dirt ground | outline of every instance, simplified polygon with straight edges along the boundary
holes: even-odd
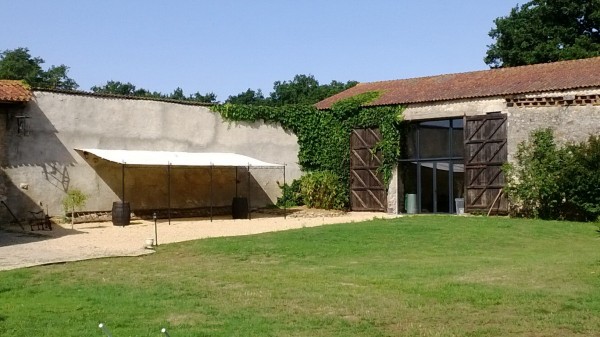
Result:
[[[115,226],[110,222],[77,223],[72,230],[70,224],[55,224],[52,231],[30,231],[27,225],[23,231],[18,225],[0,225],[0,271],[40,265],[105,257],[126,256],[136,256],[153,253],[153,249],[146,248],[146,239],[155,239],[155,228],[153,220],[132,220],[129,226]],[[225,217],[210,218],[172,219],[169,226],[168,219],[159,219],[156,226],[159,245],[170,243],[214,237],[246,235],[331,224],[366,221],[375,218],[391,218],[396,216],[383,213],[327,211],[297,208],[289,210],[285,219],[279,210],[266,210],[251,213],[252,219],[235,220]]]

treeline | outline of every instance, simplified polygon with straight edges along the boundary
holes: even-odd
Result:
[[[224,103],[255,105],[281,106],[288,104],[313,104],[355,85],[356,81],[341,82],[333,81],[328,84],[321,84],[311,75],[296,75],[291,81],[276,81],[273,86],[273,90],[268,96],[264,95],[260,89],[254,90],[249,88],[245,92],[229,96]],[[41,88],[67,90],[77,90],[79,86],[76,81],[67,75],[69,67],[62,64],[58,66],[51,66],[47,69],[41,68],[45,61],[39,57],[31,57],[28,48],[18,48],[13,50],[6,50],[0,53],[0,79],[23,80],[34,88]],[[138,87],[130,82],[125,82],[110,80],[103,84],[92,86],[89,90],[95,93],[166,99],[207,103],[217,103],[217,95],[211,91],[205,94],[198,92],[186,95],[182,88],[177,88],[171,93],[163,93]]]

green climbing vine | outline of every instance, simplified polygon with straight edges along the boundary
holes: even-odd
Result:
[[[376,146],[376,151],[381,151],[383,158],[383,162],[380,168],[386,185],[391,178],[393,168],[400,156],[400,130],[399,126],[404,108],[400,106],[364,106],[380,96],[380,92],[368,92],[334,103],[330,110],[319,110],[311,105],[289,105],[280,107],[224,104],[212,106],[212,110],[219,113],[225,120],[236,121],[275,123],[279,124],[285,129],[294,133],[298,137],[299,151],[298,158],[301,169],[306,172],[325,171],[330,171],[338,176],[348,196],[350,155],[350,135],[353,128],[379,128],[383,138]]]

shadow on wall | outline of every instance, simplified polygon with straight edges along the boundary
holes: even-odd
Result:
[[[4,185],[4,198],[15,215],[19,218],[26,219],[29,215],[29,211],[41,210],[39,204],[40,200],[44,205],[44,211],[47,204],[51,204],[50,210],[55,212],[62,197],[69,187],[71,181],[69,170],[76,162],[74,158],[58,137],[58,131],[34,101],[26,105],[9,110],[4,117],[3,134],[2,140],[6,150],[0,157],[2,175],[0,185]],[[5,208],[0,213],[0,221],[11,221],[12,217]]]
[[[7,163],[8,167],[29,166],[40,166],[61,164],[64,165],[72,165],[76,162],[72,155],[57,136],[58,131],[41,110],[35,102],[30,102],[22,112],[23,115],[28,117],[24,120],[25,125],[22,130],[18,129],[16,118],[13,122],[10,118],[7,127],[7,144],[10,149],[8,153]]]
[[[252,174],[252,170],[260,170],[256,168],[251,169],[249,177],[247,168],[221,167],[169,167],[124,166],[91,156],[85,159],[113,194],[115,200],[97,201],[97,205],[103,205],[108,209],[96,211],[109,211],[113,201],[123,200],[130,202],[131,210],[141,212],[155,210],[163,210],[169,208],[169,194],[170,196],[170,209],[207,209],[212,207],[230,210],[233,198],[237,196],[249,198],[250,208],[261,207],[273,203]],[[109,194],[96,190],[92,197],[105,197]],[[169,191],[169,181],[171,187]]]
[[[50,200],[34,200],[22,191],[21,187],[17,186],[11,181],[7,179],[6,184],[7,194],[9,197],[5,200],[6,206],[1,204],[0,205],[0,220],[2,224],[15,222],[11,213],[15,216],[26,229],[28,229],[26,225],[28,220],[31,216],[31,212],[37,212],[42,211],[47,212],[47,204]],[[19,198],[10,197],[17,195]]]

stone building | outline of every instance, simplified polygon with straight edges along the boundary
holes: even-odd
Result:
[[[227,122],[205,105],[181,102],[95,94],[34,89],[30,90],[19,81],[0,81],[0,197],[5,204],[0,205],[0,220],[6,222],[12,219],[10,211],[19,219],[26,219],[31,211],[45,210],[52,216],[64,215],[62,201],[69,190],[78,189],[88,197],[83,212],[110,212],[114,202],[125,198],[134,212],[145,213],[173,208],[183,215],[215,214],[230,213],[233,197],[246,197],[252,209],[274,203],[281,192],[278,185],[284,182],[283,167],[263,166],[260,162],[285,165],[288,180],[299,177],[300,170],[297,164],[298,145],[296,136],[277,126],[261,123]],[[232,153],[249,157],[237,157],[237,162],[231,162],[232,156],[223,153]],[[189,153],[204,155],[206,162],[200,163],[196,154],[191,157]],[[144,151],[145,161],[138,160],[139,151]]]
[[[519,143],[527,139],[531,132],[540,128],[552,127],[558,142],[583,141],[600,131],[600,57],[586,59],[491,70],[368,83],[363,83],[317,103],[317,108],[326,110],[335,102],[361,93],[375,91],[381,94],[367,106],[400,105],[406,107],[403,116],[408,130],[405,134],[403,156],[388,187],[377,176],[376,167],[365,168],[358,165],[352,168],[352,209],[381,205],[381,211],[419,213],[455,213],[457,202],[465,201],[467,212],[506,212],[507,202],[502,190],[505,181],[500,167],[512,158]],[[382,189],[388,192],[380,198],[376,192]]]

